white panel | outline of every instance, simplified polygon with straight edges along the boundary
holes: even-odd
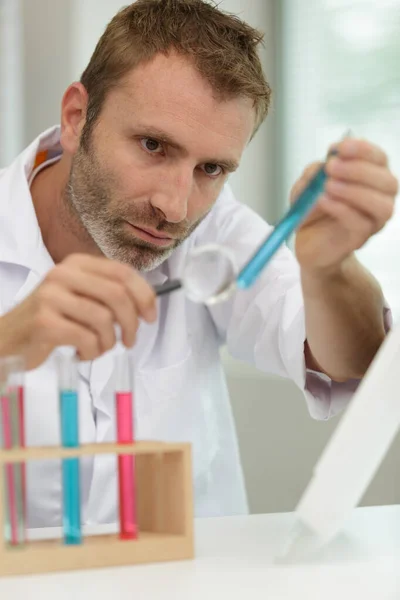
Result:
[[[277,200],[272,196],[276,188],[274,179],[276,171],[275,164],[277,158],[274,154],[274,111],[272,107],[268,117],[244,153],[240,169],[232,176],[230,182],[237,199],[250,206],[265,218],[270,214]],[[260,29],[265,33],[265,45],[260,54],[263,67],[270,85],[274,86],[275,54],[273,23],[273,0],[222,0],[219,5],[222,10],[236,14],[255,28]]]
[[[127,1],[123,2],[120,0],[73,0],[72,5],[72,9],[73,15],[72,19],[75,24],[74,38],[74,43],[72,47],[72,63],[74,76],[77,80],[88,63],[98,41],[108,23],[117,12],[119,10],[130,3]]]
[[[22,112],[23,93],[22,80],[22,46],[20,0],[0,0],[0,130],[0,167],[8,165],[21,149],[23,123]]]

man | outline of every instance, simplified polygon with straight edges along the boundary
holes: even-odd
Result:
[[[337,144],[338,156],[327,161],[328,183],[316,209],[298,232],[296,244],[297,262],[286,248],[281,249],[253,287],[212,308],[192,303],[179,292],[156,301],[152,286],[181,275],[189,250],[211,242],[229,247],[242,264],[271,229],[261,218],[235,200],[226,181],[268,111],[270,93],[256,53],[262,35],[245,24],[200,0],[139,0],[116,15],[101,38],[81,81],[68,87],[62,100],[61,127],[44,132],[1,176],[0,355],[22,354],[28,365],[26,423],[28,444],[55,444],[59,441],[54,361],[60,345],[73,345],[81,358],[80,419],[82,442],[111,440],[114,436],[114,385],[115,323],[120,326],[124,345],[134,350],[137,437],[189,441],[193,444],[196,515],[244,514],[247,507],[233,422],[218,348],[226,342],[231,353],[266,371],[292,378],[304,392],[312,415],[324,420],[344,406],[383,340],[388,323],[380,286],[355,259],[354,252],[391,217],[398,184],[389,170],[384,152],[366,141],[347,140]],[[82,462],[84,521],[89,523],[114,521],[116,505],[115,461],[110,456]],[[60,524],[60,474],[54,464],[38,463],[28,471],[29,519],[32,526]],[[318,165],[310,165],[293,189],[294,198]]]

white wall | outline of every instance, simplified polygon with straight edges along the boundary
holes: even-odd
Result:
[[[102,34],[106,26],[118,10],[129,4],[129,1],[121,2],[121,0],[70,0],[72,7],[72,17],[74,25],[74,32],[75,42],[72,49],[73,78],[78,79],[85,68],[89,60],[99,38]]]
[[[243,157],[241,167],[233,176],[230,182],[237,197],[248,204],[263,216],[268,219],[272,211],[270,203],[274,203],[275,182],[274,171],[274,148],[275,128],[274,107],[272,107],[269,116],[247,149]],[[274,42],[275,38],[273,5],[275,0],[223,0],[220,4],[221,9],[238,15],[254,27],[262,29],[265,33],[265,47],[260,54],[264,71],[271,86],[274,86],[275,80]]]
[[[6,166],[21,149],[24,126],[22,114],[24,91],[23,86],[22,57],[22,25],[20,0],[0,0],[0,131],[0,167]]]
[[[64,91],[73,78],[72,61],[72,48],[74,43],[72,15],[72,0],[22,0],[24,44],[23,56],[24,60],[24,96],[23,117],[25,123],[23,141],[24,146],[28,144],[42,131],[48,127],[58,123],[60,116],[60,103]]]

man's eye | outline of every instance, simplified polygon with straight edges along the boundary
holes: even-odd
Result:
[[[207,163],[202,166],[202,167],[205,173],[210,176],[216,176],[220,175],[223,171],[222,167],[217,164]]]
[[[151,138],[143,137],[145,138],[141,138],[140,142],[143,147],[147,152],[152,153],[157,153],[162,152],[163,149],[161,145],[157,140]]]

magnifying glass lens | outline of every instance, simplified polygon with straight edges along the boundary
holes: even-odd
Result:
[[[182,280],[187,297],[193,301],[210,305],[221,301],[227,298],[232,290],[237,274],[237,269],[234,255],[230,250],[224,247],[216,245],[205,245],[191,251],[184,269]]]

